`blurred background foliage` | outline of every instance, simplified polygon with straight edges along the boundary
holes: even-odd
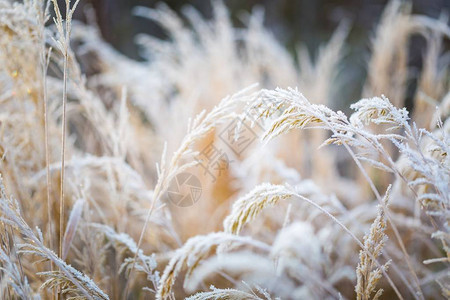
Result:
[[[229,10],[231,18],[235,27],[242,27],[245,14],[256,8],[263,8],[265,12],[265,25],[282,44],[294,55],[296,47],[301,46],[308,49],[313,58],[321,44],[327,42],[341,20],[348,20],[352,27],[347,40],[343,62],[346,72],[340,76],[337,85],[348,87],[341,89],[333,108],[345,109],[351,103],[357,100],[361,94],[362,84],[366,77],[367,62],[370,56],[370,39],[377,23],[388,1],[372,0],[251,0],[247,1],[235,0],[224,0],[225,4]],[[166,38],[165,34],[159,27],[148,20],[133,15],[133,7],[140,6],[155,8],[163,2],[176,12],[180,12],[184,6],[189,5],[194,6],[205,18],[211,18],[212,12],[212,2],[208,0],[183,1],[175,0],[162,1],[158,0],[81,0],[80,7],[77,11],[76,19],[86,22],[89,8],[93,8],[95,12],[95,20],[105,40],[126,56],[138,60],[143,59],[139,54],[139,50],[134,41],[135,36],[140,33],[145,33],[161,38]],[[410,1],[413,13],[437,18],[446,18],[450,10],[450,0],[414,0]],[[422,60],[425,49],[425,39],[420,36],[413,36],[410,41],[408,66],[415,73],[420,73],[422,66]],[[408,96],[405,104],[408,109],[412,108],[412,98],[415,92],[417,77],[412,75],[408,83]],[[448,39],[443,46],[446,50],[450,48]]]

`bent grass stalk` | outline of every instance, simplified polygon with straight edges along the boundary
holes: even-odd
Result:
[[[161,165],[158,169],[158,179],[153,194],[151,205],[146,216],[145,222],[140,235],[137,245],[138,252],[139,251],[152,213],[156,204],[160,199],[166,190],[170,181],[180,172],[198,164],[197,161],[180,165],[182,159],[188,155],[193,155],[191,148],[194,143],[210,132],[220,123],[235,116],[232,112],[238,102],[240,96],[245,94],[249,90],[257,86],[254,84],[233,95],[225,98],[206,115],[206,111],[200,112],[188,127],[188,133],[183,139],[181,145],[174,154],[169,164],[168,168],[166,168],[166,160],[167,144],[165,144],[161,160]],[[129,276],[130,278],[134,270],[136,255],[135,254]],[[129,285],[127,280],[124,294],[127,298]]]
[[[407,265],[412,276],[417,290],[417,294],[413,296],[423,300],[423,293],[421,290],[420,284],[415,271],[411,264],[411,260],[395,223],[393,222],[388,210],[385,206],[381,196],[372,180],[362,165],[360,161],[354,152],[350,147],[346,141],[340,141],[355,162],[358,168],[368,183],[377,200],[385,211],[387,219],[392,227],[395,236],[403,254]],[[310,103],[304,98],[305,102],[302,104],[295,104],[304,109],[304,114],[300,115],[304,119],[300,121],[300,127],[303,128],[309,123],[318,123],[322,122],[325,126],[325,128],[331,131],[336,137],[340,136],[339,132],[336,129],[330,122],[325,115],[322,114],[320,110],[313,112]],[[282,133],[282,131],[274,132],[273,128],[269,129],[264,138],[271,138]],[[294,97],[298,97],[298,91],[292,89],[288,91],[294,93]],[[277,92],[285,92],[281,89],[277,89]],[[275,126],[280,126],[280,123],[275,123]],[[286,121],[286,119],[279,121],[281,122]],[[290,129],[295,128],[294,124]],[[389,156],[387,161],[391,161]],[[300,95],[303,99],[303,95]]]

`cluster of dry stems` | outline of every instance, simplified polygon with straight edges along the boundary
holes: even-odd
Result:
[[[349,25],[343,22],[314,59],[301,47],[294,59],[263,25],[263,13],[257,9],[242,18],[244,28],[234,28],[223,2],[213,1],[213,18],[207,21],[194,9],[186,6],[181,17],[163,4],[156,9],[136,8],[135,15],[152,20],[167,32],[168,39],[161,40],[151,36],[136,36],[146,61],[138,63],[123,56],[102,40],[89,11],[85,12],[91,25],[71,21],[78,2],[65,1],[65,7],[58,7],[58,0],[0,0],[0,297],[4,299],[173,299],[378,299],[427,299],[450,298],[450,82],[448,54],[441,45],[450,38],[447,18],[435,19],[412,14],[410,2],[390,1],[371,39],[371,52],[362,99],[351,105],[351,116],[328,108],[337,92],[336,77],[347,69],[341,65]],[[237,123],[236,134],[243,126],[262,138],[240,153],[229,151],[230,163],[225,170],[213,170],[215,181],[208,177],[197,157],[207,145],[222,147],[220,134],[232,122]],[[166,195],[177,175],[188,172],[201,180],[201,200],[188,207],[177,207]],[[413,36],[421,36],[426,42],[422,71],[414,73],[408,66],[408,45]],[[417,81],[412,115],[405,109],[407,81],[413,75]]]

